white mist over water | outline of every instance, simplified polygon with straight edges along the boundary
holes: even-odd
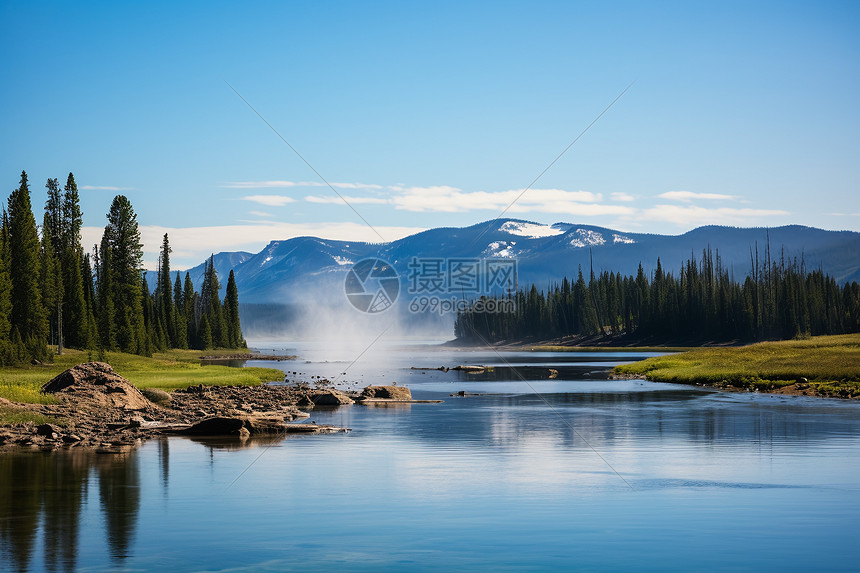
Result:
[[[286,340],[309,341],[321,344],[336,354],[346,353],[353,357],[368,347],[380,347],[406,343],[429,342],[440,343],[454,338],[454,322],[456,315],[448,314],[414,313],[409,310],[406,301],[398,300],[390,309],[377,313],[361,312],[350,304],[342,293],[339,297],[308,297],[299,304],[291,304],[289,315],[280,320],[243,320],[243,332],[250,345],[265,348],[273,342]],[[332,355],[329,360],[340,359]]]

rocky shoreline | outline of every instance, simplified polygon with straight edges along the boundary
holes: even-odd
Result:
[[[103,452],[121,452],[159,435],[180,434],[203,436],[233,436],[241,440],[257,435],[273,435],[293,433],[325,433],[346,432],[350,429],[324,425],[290,423],[310,416],[305,410],[320,407],[379,401],[403,402],[412,400],[408,387],[369,386],[360,393],[349,394],[335,390],[290,386],[194,386],[169,393],[150,389],[139,390],[119,375],[107,363],[89,362],[66,370],[42,387],[43,392],[54,395],[58,402],[51,404],[20,404],[0,398],[0,407],[7,411],[20,411],[52,418],[55,422],[39,424],[29,422],[0,426],[0,449],[27,447],[48,450],[84,447]]]

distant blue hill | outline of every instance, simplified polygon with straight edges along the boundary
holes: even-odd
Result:
[[[605,270],[635,275],[640,263],[649,275],[655,269],[658,256],[665,271],[676,272],[691,256],[700,259],[705,248],[719,253],[722,265],[740,281],[747,275],[757,251],[762,260],[769,245],[771,259],[803,259],[808,269],[822,269],[841,283],[860,280],[860,233],[848,231],[830,231],[796,225],[771,228],[740,228],[717,226],[704,226],[677,236],[623,232],[606,228],[568,223],[545,225],[517,219],[499,219],[461,228],[435,228],[388,243],[376,244],[309,237],[300,237],[269,243],[260,253],[233,252],[219,253],[214,256],[215,267],[224,288],[230,270],[234,269],[241,302],[245,305],[292,305],[298,308],[332,308],[344,304],[343,284],[346,274],[355,262],[368,257],[379,257],[391,263],[401,278],[405,294],[409,261],[414,257],[465,258],[509,258],[518,260],[519,287],[537,284],[539,289],[560,281],[564,276],[575,278],[580,266],[587,280],[592,263],[596,273]],[[203,267],[203,262],[189,271],[196,289],[202,285]]]
[[[647,273],[653,272],[658,256],[664,269],[675,273],[690,256],[700,259],[704,248],[718,251],[723,265],[740,281],[748,272],[757,248],[760,259],[770,245],[771,258],[803,259],[808,269],[821,268],[840,282],[860,280],[860,233],[848,231],[829,231],[803,226],[787,226],[772,228],[739,228],[716,226],[701,227],[677,236],[630,233],[599,227],[564,223],[542,225],[516,219],[500,219],[463,228],[436,228],[384,244],[329,240],[313,237],[303,237],[271,242],[260,253],[220,253],[215,256],[215,266],[224,285],[230,268],[234,269],[241,300],[247,303],[267,303],[291,301],[297,298],[296,286],[323,283],[335,276],[341,281],[353,263],[363,258],[374,256],[390,261],[403,278],[407,275],[407,263],[414,257],[517,258],[520,285],[536,284],[543,287],[566,276],[575,278],[580,265],[587,276],[592,260],[595,272],[606,270],[635,275],[640,262]],[[202,278],[203,263],[190,271],[196,286]]]

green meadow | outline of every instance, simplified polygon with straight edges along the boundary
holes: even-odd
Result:
[[[266,382],[283,379],[284,373],[278,369],[257,367],[237,368],[220,365],[200,365],[200,358],[204,351],[196,350],[172,350],[155,353],[151,358],[117,352],[106,352],[102,355],[67,348],[62,355],[54,355],[52,363],[40,365],[0,368],[0,397],[16,402],[33,403],[51,403],[55,398],[40,392],[41,386],[63,371],[79,363],[97,360],[108,362],[116,372],[139,388],[156,388],[169,391],[194,385],[259,385]],[[219,356],[248,353],[246,349],[231,351],[217,350]]]
[[[687,384],[698,384],[766,391],[794,384],[806,378],[811,389],[820,394],[843,397],[860,395],[860,334],[811,337],[807,339],[765,342],[739,347],[700,348],[681,353],[651,358],[638,362],[616,367],[615,372],[621,375],[639,375],[653,381]]]

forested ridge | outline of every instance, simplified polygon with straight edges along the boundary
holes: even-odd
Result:
[[[604,271],[596,275],[592,270],[586,282],[581,267],[575,280],[566,278],[543,291],[534,286],[506,296],[514,299],[513,311],[499,313],[477,312],[474,303],[458,315],[455,326],[457,340],[469,343],[481,343],[530,339],[549,339],[570,336],[610,336],[625,335],[638,340],[684,343],[786,339],[818,335],[860,332],[860,286],[856,281],[840,285],[820,269],[808,270],[802,258],[789,259],[781,252],[773,257],[768,243],[760,254],[758,245],[750,245],[751,274],[738,281],[722,266],[719,253],[706,248],[699,260],[692,256],[682,266],[677,276],[664,271],[659,257],[654,273],[647,277],[640,263],[636,276]],[[505,305],[478,305],[501,308]]]
[[[171,279],[169,235],[164,234],[158,264],[156,289],[151,293],[146,283],[142,266],[143,252],[136,215],[130,201],[123,195],[116,196],[111,203],[100,244],[93,247],[92,253],[85,252],[81,243],[82,216],[77,185],[71,172],[63,188],[57,179],[47,180],[47,198],[41,227],[37,226],[31,203],[27,173],[22,171],[19,186],[10,195],[0,221],[0,364],[7,365],[50,358],[49,344],[97,351],[120,351],[148,356],[158,349],[181,348],[245,347],[239,319],[239,301],[234,275],[230,272],[223,304],[219,297],[220,283],[211,257],[206,265],[202,288],[197,292],[187,272],[183,281],[179,272]]]

